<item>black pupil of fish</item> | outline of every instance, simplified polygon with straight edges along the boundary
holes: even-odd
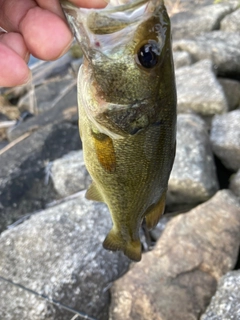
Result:
[[[151,68],[155,66],[157,63],[158,62],[156,53],[152,51],[152,47],[147,44],[141,47],[138,53],[138,57],[139,61],[143,67],[147,68]]]

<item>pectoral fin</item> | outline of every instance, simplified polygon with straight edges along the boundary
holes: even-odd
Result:
[[[122,238],[120,233],[119,233],[113,228],[109,233],[103,243],[103,246],[105,249],[113,251],[122,250],[126,256],[130,259],[134,261],[140,261],[141,259],[141,251],[142,251],[141,247],[141,243],[139,239],[134,241],[126,241]]]
[[[86,199],[95,201],[104,202],[104,200],[95,183],[96,182],[92,182],[92,183],[88,189],[85,195]]]
[[[149,230],[155,227],[159,221],[163,213],[165,208],[166,192],[164,192],[160,198],[160,199],[157,204],[153,207],[151,209],[146,215],[145,217],[146,221],[146,225]]]

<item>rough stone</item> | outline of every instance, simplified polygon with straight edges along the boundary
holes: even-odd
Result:
[[[73,309],[87,314],[99,320],[107,320],[109,299],[109,285],[127,270],[130,261],[119,252],[113,253],[102,248],[102,242],[111,227],[111,218],[107,208],[104,204],[85,200],[83,191],[79,198],[64,203],[36,214],[22,224],[10,230],[3,232],[0,239],[0,277],[10,280],[45,296]],[[29,294],[30,299],[26,299],[26,295],[19,295],[16,289],[10,286],[1,284],[2,290],[5,294],[0,301],[0,311],[6,315],[5,320],[26,319],[37,320],[41,319],[56,320],[62,320],[71,319],[68,313],[53,305],[48,309],[49,303],[44,300],[40,301]]]
[[[234,12],[224,17],[225,18],[221,21],[220,28],[220,29],[226,32],[239,32],[240,30],[240,9],[239,9]]]
[[[239,198],[240,196],[240,168],[237,173],[231,177],[230,181],[230,185],[229,187],[231,191],[235,193]]]
[[[76,84],[71,90],[67,92],[55,106],[49,110],[43,113],[20,122],[14,127],[7,131],[7,136],[9,141],[12,141],[25,134],[29,132],[35,131],[47,125],[52,124],[59,124],[62,122],[68,122],[77,123],[78,118],[77,103],[77,89]]]
[[[201,320],[222,320],[229,319],[236,320],[240,319],[240,271],[232,271],[228,273],[219,280],[217,291],[213,297],[210,304],[207,309],[205,313],[202,315]]]
[[[21,111],[25,111],[26,110],[34,114],[40,114],[53,108],[56,106],[59,107],[59,103],[67,92],[71,91],[71,90],[76,84],[76,80],[68,74],[66,77],[62,78],[52,79],[43,83],[43,84],[32,89],[19,100],[18,106]],[[68,102],[68,106],[75,103],[75,97],[76,96],[72,95],[72,101]],[[36,107],[32,105],[31,101],[34,96]]]
[[[193,39],[184,39],[173,42],[173,48],[176,52],[176,50],[185,51],[189,52],[193,60],[196,61],[206,59],[212,60],[215,69],[218,75],[222,75],[226,77],[238,76],[240,72],[240,53],[239,49],[240,45],[240,33],[232,32],[225,32],[221,30],[217,30],[198,36]]]
[[[171,17],[171,22],[173,39],[177,39],[193,37],[201,34],[207,32],[214,30],[219,29],[220,22],[225,16],[233,11],[234,7],[230,5],[224,3],[222,4],[216,4],[208,6],[201,7],[191,11],[180,12]]]
[[[192,61],[191,62],[191,58],[188,52],[180,51],[175,51],[174,53],[173,51],[173,55],[174,65],[175,69],[185,66],[191,65]]]
[[[174,204],[180,204],[189,203],[196,204],[205,201],[211,197],[219,188],[217,179],[215,166],[209,138],[204,121],[199,116],[191,114],[179,114],[177,121],[177,142],[176,155],[169,181],[167,202],[169,205]]]
[[[217,80],[212,68],[212,64],[210,60],[204,60],[189,66],[183,67],[176,70],[176,80],[178,100],[178,112],[184,113],[189,112],[195,112],[200,114],[204,116],[211,116],[215,114],[223,113],[227,111],[227,104],[225,96],[223,90],[221,86]]]
[[[165,230],[152,251],[144,254],[141,263],[136,264],[121,278],[116,281],[111,289],[112,297],[110,311],[110,320],[142,319],[168,320],[176,319],[180,320],[193,319],[197,320],[206,308],[216,289],[218,279],[224,274],[233,268],[236,262],[240,240],[240,203],[229,190],[222,190],[207,202],[186,213],[173,218],[167,225]]]
[[[45,181],[46,173],[45,168],[47,163],[56,159],[73,150],[77,150],[81,148],[81,143],[79,138],[78,127],[67,123],[61,123],[56,125],[49,125],[31,134],[3,153],[0,158],[0,166],[1,170],[0,177],[0,230],[3,230],[6,226],[27,213],[43,208],[47,202],[51,200],[51,186],[46,186]]]
[[[227,100],[228,106],[228,110],[231,111],[239,107],[240,107],[240,82],[235,80],[223,78],[218,78],[218,80],[223,88]]]
[[[83,157],[83,151],[82,150],[78,151],[73,151],[61,158],[53,161],[51,168],[51,175],[55,189],[61,197],[66,197],[80,191],[88,188],[91,182],[91,178],[86,169]]]
[[[222,162],[227,168],[237,171],[240,167],[240,125],[239,127],[240,119],[240,110],[235,110],[223,115],[217,115],[213,118],[212,125],[211,133],[210,137],[214,153],[219,157]]]

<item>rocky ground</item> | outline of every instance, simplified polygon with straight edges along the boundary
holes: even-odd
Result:
[[[0,293],[0,319],[53,320],[89,319],[106,320],[150,320],[185,320],[190,319],[215,320],[240,319],[240,260],[239,255],[240,233],[240,10],[238,0],[222,1],[216,4],[209,0],[189,1],[167,1],[171,13],[174,57],[178,98],[177,146],[176,157],[169,183],[166,212],[157,227],[151,231],[148,238],[141,234],[144,253],[141,263],[133,263],[120,253],[114,253],[104,250],[101,244],[112,225],[107,207],[103,204],[85,200],[84,194],[91,181],[84,165],[77,125],[77,105],[76,76],[82,58],[74,59],[70,53],[52,63],[40,62],[32,67],[33,81],[31,86],[11,89],[0,88]]]

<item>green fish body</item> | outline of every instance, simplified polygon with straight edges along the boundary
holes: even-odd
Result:
[[[162,0],[147,0],[129,1],[124,5],[116,5],[117,0],[112,0],[106,9],[98,10],[78,9],[63,1],[63,7],[67,17],[83,50],[85,58],[78,76],[79,124],[86,166],[93,180],[92,184],[85,195],[88,199],[105,202],[108,206],[111,214],[113,225],[103,244],[105,248],[113,251],[122,250],[127,257],[138,262],[141,258],[141,244],[139,238],[139,229],[144,218],[148,229],[153,228],[158,222],[164,210],[168,181],[174,160],[176,143],[176,91],[171,46],[170,21]]]

